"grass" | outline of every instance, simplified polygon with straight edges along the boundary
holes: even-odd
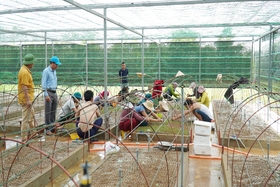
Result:
[[[75,129],[76,128],[76,124],[74,123],[68,123],[64,125],[63,128],[66,129]]]
[[[152,134],[153,130],[152,129],[154,129],[154,131],[157,131],[157,133],[168,134],[172,135],[177,133],[181,134],[181,124],[175,123],[177,124],[172,124],[168,125],[167,123],[163,125],[156,123],[150,123],[151,126],[141,126],[136,129],[136,132],[147,132],[149,129]],[[188,129],[185,124],[184,129],[184,135],[188,135]]]
[[[177,123],[171,124],[173,123],[169,124],[167,122],[162,125],[159,123],[153,122],[149,124],[153,127],[152,128],[149,126],[141,126],[136,129],[136,132],[141,132],[139,131],[146,132],[147,132],[149,129],[151,133],[153,133],[153,129],[159,133],[165,134],[169,134],[171,135],[179,133],[181,136],[181,124]],[[76,127],[75,123],[69,123],[64,125],[64,128],[69,130],[70,129],[75,129]],[[185,124],[184,129],[184,135],[188,135],[188,129],[189,129]]]

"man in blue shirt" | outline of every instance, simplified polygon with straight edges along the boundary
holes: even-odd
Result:
[[[57,87],[57,81],[56,70],[61,63],[60,62],[58,57],[57,56],[53,56],[50,60],[50,65],[46,68],[44,70],[42,74],[42,88],[44,92],[45,104],[45,125],[47,125],[46,132],[47,135],[52,135],[52,132],[54,132],[53,123],[55,122],[56,116],[56,111],[58,103],[57,95],[56,91]]]
[[[125,62],[122,62],[122,67],[119,71],[119,77],[121,85],[121,89],[123,89],[125,86],[128,87],[128,75],[129,73],[127,67],[126,69],[126,65]]]

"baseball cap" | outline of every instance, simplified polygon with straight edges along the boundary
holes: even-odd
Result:
[[[58,65],[61,65],[61,63],[58,57],[57,56],[53,56],[52,58],[51,56],[50,62],[52,62]]]

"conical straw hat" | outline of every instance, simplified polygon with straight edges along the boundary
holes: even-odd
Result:
[[[141,76],[146,76],[145,72],[144,74],[138,72],[136,73],[139,78],[143,77]]]
[[[180,71],[178,71],[175,77],[177,77],[185,75],[185,74]]]

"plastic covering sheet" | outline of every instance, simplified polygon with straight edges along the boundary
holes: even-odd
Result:
[[[141,39],[142,28],[147,39],[185,38],[226,37],[258,37],[270,30],[270,25],[275,27],[280,26],[280,1],[223,1],[165,1],[161,0],[155,1],[141,1],[137,0],[132,3],[125,0],[113,1],[96,0],[78,1],[67,0],[63,1],[51,0],[30,0],[26,1],[14,0],[0,1],[0,42],[7,42],[38,41],[44,41],[45,36],[48,40],[55,41],[73,41],[104,40],[104,13],[106,7],[107,27],[107,39],[115,40],[134,39]]]

